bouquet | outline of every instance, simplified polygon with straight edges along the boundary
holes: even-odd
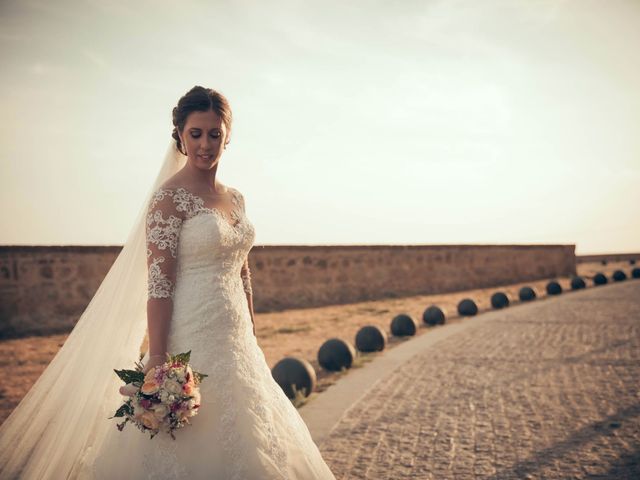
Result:
[[[108,418],[124,417],[124,421],[116,425],[121,432],[128,421],[144,432],[151,431],[151,439],[161,431],[166,431],[175,440],[174,431],[190,423],[189,418],[197,415],[201,400],[199,386],[203,378],[209,376],[194,371],[189,363],[191,351],[173,356],[167,353],[167,362],[150,369],[145,375],[143,371],[144,366],[136,361],[136,370],[113,370],[125,383],[135,385],[138,389],[124,404],[119,407],[114,416]]]

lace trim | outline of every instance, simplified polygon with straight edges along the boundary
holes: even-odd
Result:
[[[253,295],[252,285],[251,284],[251,273],[247,262],[241,271],[241,275],[243,286],[244,291],[249,295]],[[244,215],[245,213],[245,203],[243,195],[238,191],[234,189],[234,193],[238,195],[236,199],[236,195],[234,195],[235,203]]]
[[[148,271],[148,298],[172,298],[175,291],[175,285],[160,268],[159,264],[165,261],[164,256],[158,256],[153,259]]]
[[[231,194],[231,200],[235,208],[231,210],[230,215],[233,223],[228,221],[227,216],[219,209],[215,207],[205,207],[203,198],[194,194],[182,187],[177,187],[173,193],[174,202],[178,211],[186,212],[187,218],[191,218],[200,212],[205,211],[219,215],[225,222],[226,224],[235,229],[240,225],[242,218],[240,213],[241,207],[240,201],[238,197],[241,196],[240,192],[233,188],[230,188]],[[164,190],[166,191],[171,192],[171,190]]]
[[[166,221],[163,217],[161,210],[156,210],[148,215],[147,220],[147,224],[149,228],[147,235],[147,242],[155,244],[159,249],[164,250],[169,249],[172,257],[176,259],[177,253],[177,247],[180,228],[182,223],[182,219],[171,215]]]
[[[253,294],[251,282],[251,274],[250,270],[248,266],[247,266],[242,269],[241,274],[242,282],[243,284],[243,288],[246,293],[251,295]]]
[[[148,269],[148,298],[172,298],[175,291],[175,285],[160,265],[167,259],[162,255],[155,254],[150,247],[154,245],[156,250],[169,250],[172,258],[177,258],[178,240],[183,219],[170,214],[166,220],[161,209],[155,209],[157,205],[167,194],[171,195],[170,191],[161,189],[155,193],[148,211],[146,222],[147,227],[146,232],[147,258],[153,257]]]

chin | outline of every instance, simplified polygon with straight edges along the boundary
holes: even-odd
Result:
[[[209,170],[214,167],[217,163],[217,161],[207,162],[201,162],[201,161],[195,163],[196,167],[202,170]]]

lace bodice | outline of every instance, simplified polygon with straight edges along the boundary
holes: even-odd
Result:
[[[183,223],[188,220],[200,214],[211,214],[216,215],[232,229],[236,229],[242,221],[245,210],[244,197],[236,188],[230,188],[231,198],[234,207],[231,212],[232,221],[227,220],[227,216],[219,209],[205,207],[203,199],[182,187],[174,188],[161,188],[154,193],[151,200],[147,211],[146,232],[148,276],[148,299],[161,298],[173,298],[176,280],[178,244]],[[247,256],[241,270],[241,276],[245,292],[252,294],[250,270]]]

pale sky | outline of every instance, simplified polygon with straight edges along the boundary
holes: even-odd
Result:
[[[122,245],[126,240],[171,138],[171,111],[180,96],[196,84],[216,89],[228,97],[235,115],[231,143],[222,158],[217,178],[243,192],[248,216],[256,229],[256,245],[385,244],[576,244],[577,254],[640,251],[640,1],[442,1],[390,2],[329,0],[322,2],[264,1],[1,1],[0,6],[0,99],[5,119],[0,126],[0,245]]]

